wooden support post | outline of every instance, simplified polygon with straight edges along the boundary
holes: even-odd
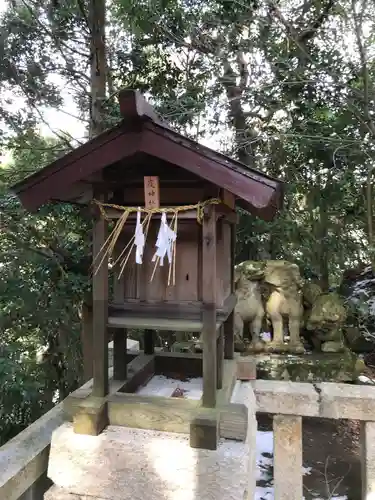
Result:
[[[126,380],[127,376],[127,329],[123,328],[119,329],[114,329],[113,342],[113,376],[114,380]],[[114,269],[113,293],[114,303],[119,304],[124,303],[125,289],[124,274],[119,278],[119,267]],[[118,253],[115,254],[117,257]]]
[[[154,354],[155,348],[155,331],[146,329],[144,332],[144,354]]]
[[[126,357],[127,353],[127,329],[118,329],[114,329],[113,342],[113,380],[126,380],[127,376],[127,361]]]
[[[95,260],[106,240],[107,236],[107,222],[102,216],[98,214],[94,222],[93,233],[93,254],[94,262],[93,281],[92,285],[93,289],[93,386],[92,396],[104,398],[108,393],[108,335],[107,331],[108,325],[108,260],[106,257],[100,266],[101,256]]]
[[[92,394],[80,402],[77,411],[73,417],[73,424],[74,432],[79,434],[98,435],[108,424],[108,412],[106,398],[109,392],[108,359],[108,258],[102,259],[103,255],[100,252],[107,238],[107,221],[103,218],[99,212],[96,212],[93,227],[93,275],[92,280],[93,308],[92,312],[93,326],[93,383]]]
[[[223,385],[223,381],[224,359],[224,329],[223,324],[220,328],[219,335],[217,341],[217,389],[222,389]]]
[[[234,280],[235,276],[234,269],[236,257],[236,224],[231,224],[231,293],[235,293],[235,285]]]
[[[229,316],[225,322],[223,326],[224,330],[224,359],[234,359],[234,313],[232,312]]]
[[[202,403],[204,407],[212,408],[216,407],[217,363],[216,308],[216,220],[215,205],[208,206],[203,220],[202,237],[202,295],[204,307],[203,314],[203,330],[202,334],[203,342],[203,392]]]
[[[93,378],[93,328],[92,295],[90,290],[90,293],[85,293],[82,306],[81,336],[82,350],[83,356],[84,383]]]
[[[234,314],[235,313],[231,312],[224,324],[224,355],[225,359],[234,359]],[[236,241],[236,224],[231,224],[231,293],[235,293],[234,274],[235,259]]]
[[[275,415],[273,420],[274,440],[274,487],[276,500],[300,500],[303,496],[302,456],[302,417],[290,415]]]

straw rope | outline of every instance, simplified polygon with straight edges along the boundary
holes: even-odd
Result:
[[[202,224],[205,206],[222,203],[219,198],[214,198],[194,204],[175,207],[154,208],[134,207],[127,207],[115,204],[103,203],[94,199],[92,202],[97,205],[103,218],[108,221],[112,220],[107,215],[106,208],[118,210],[123,212],[119,218],[115,226],[98,253],[93,262],[94,274],[96,274],[103,263],[106,259],[112,256],[117,241],[130,214],[140,212],[147,215],[141,223],[144,230],[145,240],[146,241],[151,220],[153,215],[165,213],[172,214],[171,227],[177,236],[178,218],[179,213],[191,210],[197,210],[196,218],[198,223]],[[120,271],[118,275],[118,280],[121,277],[135,245],[135,233],[114,262],[114,266],[119,263]],[[175,284],[176,264],[176,241],[174,241],[172,252],[172,266],[169,264],[168,277],[168,285]],[[156,260],[150,281],[153,280],[159,260],[159,256]],[[98,265],[95,264],[100,261]]]

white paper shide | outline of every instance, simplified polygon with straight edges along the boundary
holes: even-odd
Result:
[[[168,262],[170,265],[172,262],[173,245],[176,240],[176,234],[169,226],[167,222],[166,214],[167,213],[163,212],[161,218],[161,222],[157,239],[156,245],[157,249],[152,259],[152,262],[155,262],[158,257],[159,259],[160,266],[163,266],[165,256],[167,256]]]
[[[135,256],[137,265],[138,264],[142,264],[143,260],[143,256],[145,241],[145,237],[143,231],[143,227],[141,221],[141,211],[139,210],[138,209],[137,216],[135,232],[135,240],[136,252]]]

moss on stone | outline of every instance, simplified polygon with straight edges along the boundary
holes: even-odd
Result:
[[[364,368],[363,362],[354,354],[348,350],[341,353],[316,353],[296,355],[262,355],[257,357],[257,377],[261,379],[276,380],[286,380],[304,382],[348,382],[355,381]]]

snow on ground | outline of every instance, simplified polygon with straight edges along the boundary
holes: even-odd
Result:
[[[371,385],[375,385],[375,381],[364,375],[360,375],[359,377],[358,375],[358,381],[362,383],[363,384]]]
[[[273,462],[273,432],[261,431],[257,431],[257,486],[254,500],[274,500],[274,493],[272,472]],[[199,400],[202,395],[202,388],[203,380],[201,377],[183,381],[169,378],[159,375],[155,375],[146,385],[137,391],[138,394],[146,396],[153,396],[170,397],[176,388],[182,389],[185,398]],[[241,398],[241,383],[237,383],[231,400]],[[303,467],[302,474],[307,475],[311,473],[311,467]],[[347,500],[346,496],[334,496],[328,500]],[[314,500],[327,500],[318,497]]]
[[[180,388],[184,393],[184,397],[188,399],[198,400],[202,397],[203,391],[202,389],[203,385],[203,379],[200,377],[184,381],[169,378],[159,375],[155,375],[145,386],[140,388],[136,393],[143,396],[150,396],[171,397],[171,396],[175,389]]]
[[[258,431],[257,434],[257,482],[257,486],[254,500],[274,500],[274,493],[272,473],[273,461],[273,432],[267,431]],[[333,496],[328,500],[348,500],[346,496]],[[303,467],[302,471],[304,475],[309,475],[311,472],[311,467]],[[316,497],[315,500],[327,500],[321,497]]]

